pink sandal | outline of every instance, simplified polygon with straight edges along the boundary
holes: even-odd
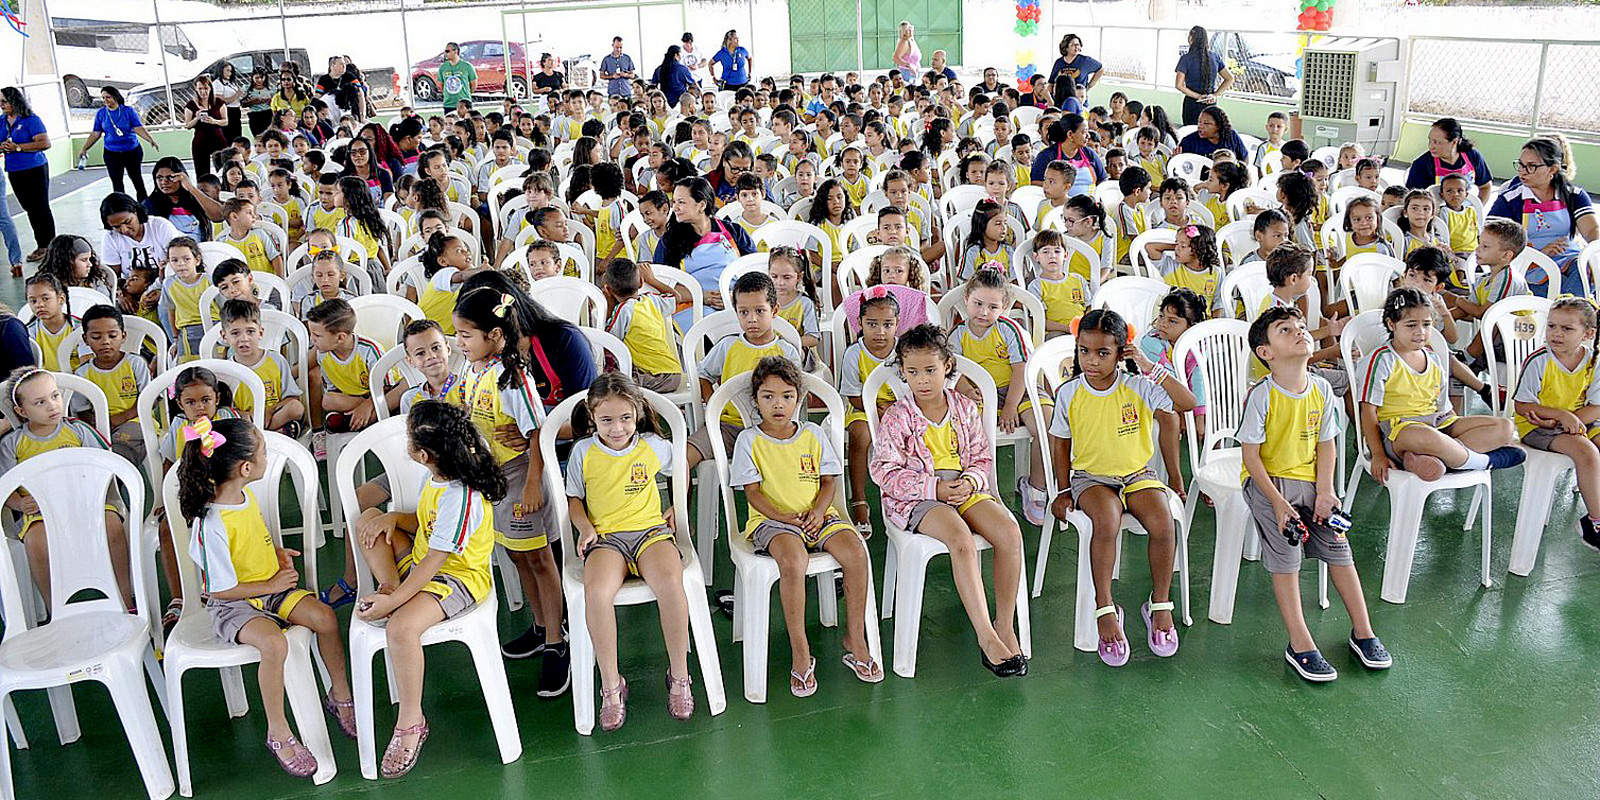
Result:
[[[385,778],[393,778],[405,775],[416,765],[422,746],[429,736],[429,728],[425,720],[417,725],[405,728],[396,728],[384,752],[380,767],[380,775]],[[414,735],[418,737],[414,745],[407,747],[401,744],[402,738],[409,735]]]
[[[1157,629],[1152,622],[1152,613],[1160,611],[1174,611],[1175,605],[1171,601],[1156,603],[1147,600],[1140,610],[1147,629],[1147,643],[1152,653],[1162,658],[1174,656],[1179,648],[1179,639],[1175,620],[1173,627],[1168,629]]]
[[[330,694],[325,697],[323,704],[324,711],[335,719],[342,733],[348,738],[353,740],[357,738],[353,699],[342,701],[335,700]]]
[[[1101,639],[1098,644],[1098,653],[1101,660],[1107,665],[1113,667],[1121,667],[1127,664],[1131,656],[1130,646],[1125,636],[1122,632],[1124,616],[1123,611],[1119,606],[1110,605],[1097,609],[1095,613],[1096,620],[1104,616],[1115,614],[1118,628],[1118,636],[1115,640],[1109,641]]]
[[[885,676],[880,665],[869,656],[866,660],[858,659],[853,653],[847,652],[842,656],[842,662],[853,671],[857,678],[863,682],[870,683],[878,683],[883,681]]]
[[[622,679],[617,689],[609,690],[601,688],[601,706],[599,714],[599,724],[602,731],[611,732],[621,727],[625,721],[626,715],[626,703],[628,696],[628,686],[626,680]]]
[[[687,720],[692,717],[694,709],[694,698],[691,690],[692,678],[688,676],[681,678],[674,678],[669,669],[666,673],[666,685],[668,689],[667,706],[670,714],[675,718],[681,720]],[[681,693],[674,691],[681,689]]]
[[[315,756],[292,735],[279,741],[268,736],[265,744],[280,766],[287,774],[299,778],[311,777],[317,770],[318,764]]]

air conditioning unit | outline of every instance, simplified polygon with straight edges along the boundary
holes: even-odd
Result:
[[[1359,143],[1370,153],[1390,153],[1399,136],[1403,113],[1403,89],[1405,73],[1402,44],[1398,39],[1386,38],[1330,37],[1308,45],[1302,55],[1300,110],[1303,138],[1313,147],[1351,141]]]

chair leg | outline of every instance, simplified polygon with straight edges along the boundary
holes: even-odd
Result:
[[[74,700],[70,685],[48,688],[47,693],[58,733],[58,739],[63,747],[75,742],[82,736]]]
[[[836,591],[836,572],[817,573],[815,580],[818,598],[818,613],[819,621],[825,627],[838,627],[838,608],[840,600]]]
[[[575,729],[581,735],[591,735],[595,722],[595,710],[596,660],[586,621],[586,606],[583,588],[579,586],[574,590],[565,592],[567,601],[570,624],[569,633],[569,649],[571,676],[571,689]]]
[[[520,578],[504,547],[496,544],[493,559],[499,571],[498,583],[505,595],[507,609],[511,611],[521,610],[525,602]]]
[[[897,578],[898,574],[897,551],[893,538],[889,538],[886,542],[884,576],[884,584],[882,590],[882,600],[881,619],[889,619],[893,616],[895,608]]]
[[[881,637],[876,590],[872,573],[869,565],[867,577],[868,582],[865,612],[865,631],[870,655],[881,666],[884,662],[882,650]]]
[[[1525,466],[1517,518],[1508,571],[1519,576],[1529,576],[1536,562],[1543,533],[1548,521],[1553,501],[1554,487],[1570,467],[1564,464],[1553,470],[1541,459],[1531,458]]]
[[[707,705],[711,715],[719,715],[726,710],[726,694],[718,656],[715,631],[712,626],[706,592],[700,587],[690,586],[689,573],[685,573],[685,589],[687,597],[692,638],[695,645],[702,675],[701,680],[707,696]]]
[[[1208,617],[1211,621],[1221,624],[1231,624],[1235,605],[1244,541],[1256,535],[1241,493],[1229,492],[1215,498],[1217,538],[1211,580],[1211,594]]]
[[[738,643],[743,641],[745,636],[743,615],[740,608],[740,599],[746,596],[744,571],[736,568],[733,588],[734,596],[734,611],[732,615],[732,627],[731,642]]]
[[[1090,565],[1090,544],[1092,537],[1092,524],[1086,515],[1075,511],[1066,522],[1078,533],[1078,563],[1075,596],[1074,625],[1074,648],[1084,652],[1095,652],[1098,645],[1098,637],[1094,614],[1095,608],[1095,593]]]
[[[1019,566],[1018,585],[1016,604],[1016,622],[1018,633],[1019,644],[1025,657],[1031,658],[1032,654],[1030,600],[1027,585],[1027,576],[1028,572],[1023,552]]]
[[[374,709],[375,705],[372,662],[376,652],[359,653],[353,650],[350,666],[350,677],[357,733],[357,743],[360,772],[365,779],[374,780],[378,779],[374,725]]]
[[[1188,547],[1188,533],[1186,528],[1182,526],[1180,518],[1175,534],[1176,538],[1180,591],[1183,613],[1182,620],[1185,626],[1193,626],[1191,606],[1190,579],[1191,581]]]
[[[1328,568],[1326,563],[1318,560],[1318,600],[1319,608],[1326,610],[1330,607],[1328,592]]]
[[[1041,528],[1038,550],[1037,549],[1032,592],[1032,597],[1039,597],[1042,591],[1042,587],[1054,530],[1058,522],[1053,513],[1047,513],[1045,523]]]
[[[25,731],[8,694],[0,704],[0,712],[4,718],[4,725],[17,749],[27,749],[29,745],[26,736]],[[4,742],[0,742],[0,747],[4,747]]]
[[[491,615],[488,624],[480,635],[466,637],[466,643],[472,656],[498,746],[502,764],[512,763],[521,757],[523,749],[503,659],[499,647]]]
[[[1391,474],[1389,489],[1391,502],[1391,513],[1387,541],[1387,552],[1382,585],[1381,598],[1389,603],[1404,604],[1412,565],[1427,494],[1416,478]]]
[[[108,664],[109,674],[105,682],[122,723],[149,796],[155,800],[168,797],[175,791],[175,782],[165,756],[165,750],[140,670],[141,664],[133,658],[120,658],[121,664]]]
[[[894,672],[904,678],[912,678],[915,674],[924,585],[928,561],[927,557],[917,557],[910,553],[900,554],[902,562],[896,573],[895,601],[898,613],[894,630]]]
[[[248,696],[245,691],[242,669],[238,667],[225,667],[217,671],[222,684],[226,707],[230,718],[236,718],[245,716],[249,710]]]
[[[1492,495],[1491,484],[1485,483],[1480,490],[1484,499],[1482,511],[1483,516],[1482,525],[1481,584],[1486,588],[1492,586],[1490,566],[1491,559],[1492,525],[1492,504],[1489,499]]]
[[[165,680],[169,701],[167,719],[171,734],[178,789],[179,794],[184,797],[193,797],[191,770],[182,686],[183,671],[168,665]]]
[[[1463,531],[1470,531],[1477,520],[1477,515],[1480,508],[1485,499],[1484,486],[1479,486],[1474,488],[1472,498],[1469,506],[1469,510],[1463,525]]]
[[[708,460],[697,466],[698,485],[696,489],[697,517],[696,548],[705,586],[710,587],[713,582],[713,569],[715,557],[715,541],[719,526],[716,506],[719,489],[719,478],[715,472],[715,462]]]
[[[284,679],[285,695],[301,742],[316,757],[318,768],[312,777],[315,784],[320,785],[332,780],[338,773],[324,712],[311,658],[313,635],[309,629],[294,627],[288,632],[289,648],[284,664]]]
[[[742,582],[742,592],[735,598],[735,617],[743,621],[743,645],[744,697],[750,703],[766,703],[767,697],[772,583],[763,576],[746,576]]]

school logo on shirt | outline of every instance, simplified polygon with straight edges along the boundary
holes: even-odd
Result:
[[[1320,409],[1311,409],[1306,416],[1306,425],[1301,435],[1303,440],[1315,440],[1320,429],[1323,411]]]
[[[816,478],[819,473],[816,457],[813,453],[805,453],[800,456],[799,463],[799,467],[802,477],[809,478]]]
[[[648,484],[650,480],[647,468],[643,463],[635,463],[631,465],[629,483],[626,492],[630,494],[636,493],[641,490]]]
[[[123,395],[132,395],[136,396],[139,391],[135,377],[131,375],[126,375],[121,378],[120,391]]]
[[[493,407],[493,392],[478,391],[474,399],[474,403],[476,410],[484,412],[492,411]]]
[[[1123,404],[1121,408],[1121,421],[1123,428],[1119,433],[1123,433],[1132,432],[1127,430],[1128,427],[1137,425],[1139,418],[1138,413],[1134,405],[1130,402]]]

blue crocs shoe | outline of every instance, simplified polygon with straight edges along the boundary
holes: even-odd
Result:
[[[1286,647],[1285,658],[1302,678],[1310,682],[1329,682],[1338,678],[1337,670],[1330,664],[1326,660],[1319,651],[1315,649],[1298,653],[1294,652],[1291,647]]]
[[[1390,668],[1393,663],[1392,656],[1377,637],[1365,638],[1357,638],[1352,630],[1348,645],[1366,669],[1381,670]]]
[[[1505,446],[1493,450],[1486,454],[1490,461],[1490,469],[1504,469],[1522,464],[1526,458],[1526,453],[1522,448],[1514,446]]]

